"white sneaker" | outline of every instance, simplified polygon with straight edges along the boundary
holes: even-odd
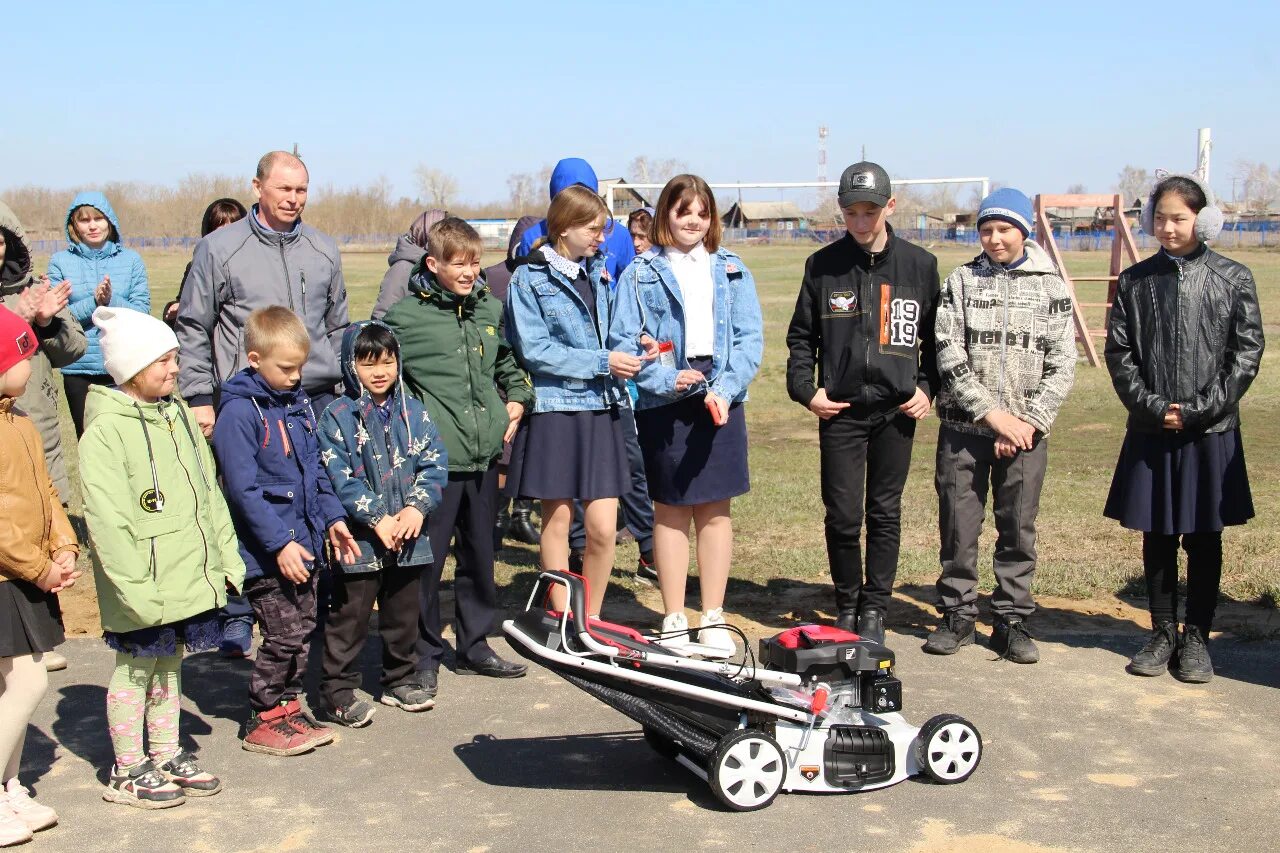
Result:
[[[682,612],[673,612],[664,617],[660,631],[664,636],[657,638],[655,642],[669,649],[680,652],[691,643],[688,631],[689,627],[686,615]]]
[[[0,847],[6,847],[31,841],[33,837],[32,831],[16,812],[10,808],[7,794],[0,793]]]
[[[68,667],[68,662],[65,656],[55,651],[50,651],[43,654],[43,661],[47,672],[52,672],[64,670]]]
[[[58,821],[58,814],[50,807],[40,804],[31,798],[29,790],[22,785],[17,778],[13,778],[4,787],[5,806],[34,833],[55,826]]]
[[[725,625],[721,607],[702,613],[698,634],[698,643],[713,649],[727,657],[737,654],[737,648],[733,633],[724,627],[717,627]]]

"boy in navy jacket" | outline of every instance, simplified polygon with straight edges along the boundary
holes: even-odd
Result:
[[[359,728],[371,722],[373,707],[353,695],[362,678],[357,663],[367,637],[371,611],[377,601],[382,645],[382,704],[418,712],[434,706],[434,699],[416,680],[420,580],[425,567],[432,565],[433,555],[426,519],[439,505],[448,479],[446,447],[421,402],[405,393],[400,376],[400,344],[392,331],[378,320],[352,324],[343,335],[341,359],[345,393],[327,407],[320,420],[321,460],[349,518],[361,557],[335,576],[325,639],[321,692],[329,717],[340,724]]]
[[[244,729],[243,748],[274,755],[298,755],[332,741],[332,732],[316,723],[299,703],[310,638],[316,626],[318,571],[324,566],[326,539],[345,564],[356,561],[360,549],[345,525],[346,514],[321,463],[316,418],[299,378],[310,347],[309,335],[297,315],[280,305],[252,311],[245,326],[245,347],[250,367],[234,375],[223,386],[212,440],[246,568],[245,594],[253,608],[263,636],[250,681],[250,702],[253,712]]]

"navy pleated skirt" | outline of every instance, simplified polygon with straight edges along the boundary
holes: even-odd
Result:
[[[617,497],[631,489],[624,435],[617,407],[608,410],[534,413],[525,418],[512,442],[506,492],[508,496],[522,499],[587,500]]]
[[[668,405],[636,411],[637,434],[643,457],[650,498],[654,501],[669,505],[688,506],[721,501],[749,492],[748,441],[744,406],[740,403],[731,404],[727,424],[717,427],[705,405],[705,396],[699,394]]]
[[[44,592],[33,584],[20,580],[7,580],[0,583],[0,658],[21,656],[51,651],[65,640],[59,603],[56,595]]]
[[[1248,479],[1243,446],[1239,429],[1223,432],[1192,434],[1169,431],[1153,433],[1130,430],[1125,435],[1104,512],[1104,516],[1117,520],[1127,529],[1164,534],[1219,532],[1226,526],[1243,524],[1255,515]]]

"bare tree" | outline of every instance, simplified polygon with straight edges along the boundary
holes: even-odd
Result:
[[[674,176],[689,172],[689,167],[684,161],[673,158],[659,159],[650,157],[646,155],[639,155],[634,157],[628,169],[628,173],[632,176],[634,183],[647,184],[647,183],[664,184]]]
[[[1118,175],[1115,189],[1121,196],[1123,201],[1126,205],[1137,199],[1145,198],[1152,188],[1153,180],[1147,171],[1131,165],[1126,165]]]
[[[1233,182],[1243,196],[1242,203],[1244,209],[1253,213],[1267,213],[1280,199],[1280,170],[1273,171],[1265,163],[1241,160],[1235,162],[1233,174]]]
[[[522,215],[533,206],[535,198],[534,177],[531,173],[513,173],[507,176],[507,186],[511,204],[517,216]]]
[[[428,199],[433,207],[447,209],[457,193],[458,189],[457,181],[451,176],[441,170],[428,167],[424,164],[419,164],[415,171],[415,176],[420,190],[423,196]]]
[[[1087,194],[1088,190],[1085,184],[1076,182],[1068,186],[1066,190],[1066,194]]]

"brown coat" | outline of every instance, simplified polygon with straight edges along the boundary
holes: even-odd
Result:
[[[18,578],[34,584],[47,572],[52,557],[65,549],[79,554],[77,539],[46,468],[41,438],[30,419],[14,408],[14,398],[0,398],[0,582]]]

